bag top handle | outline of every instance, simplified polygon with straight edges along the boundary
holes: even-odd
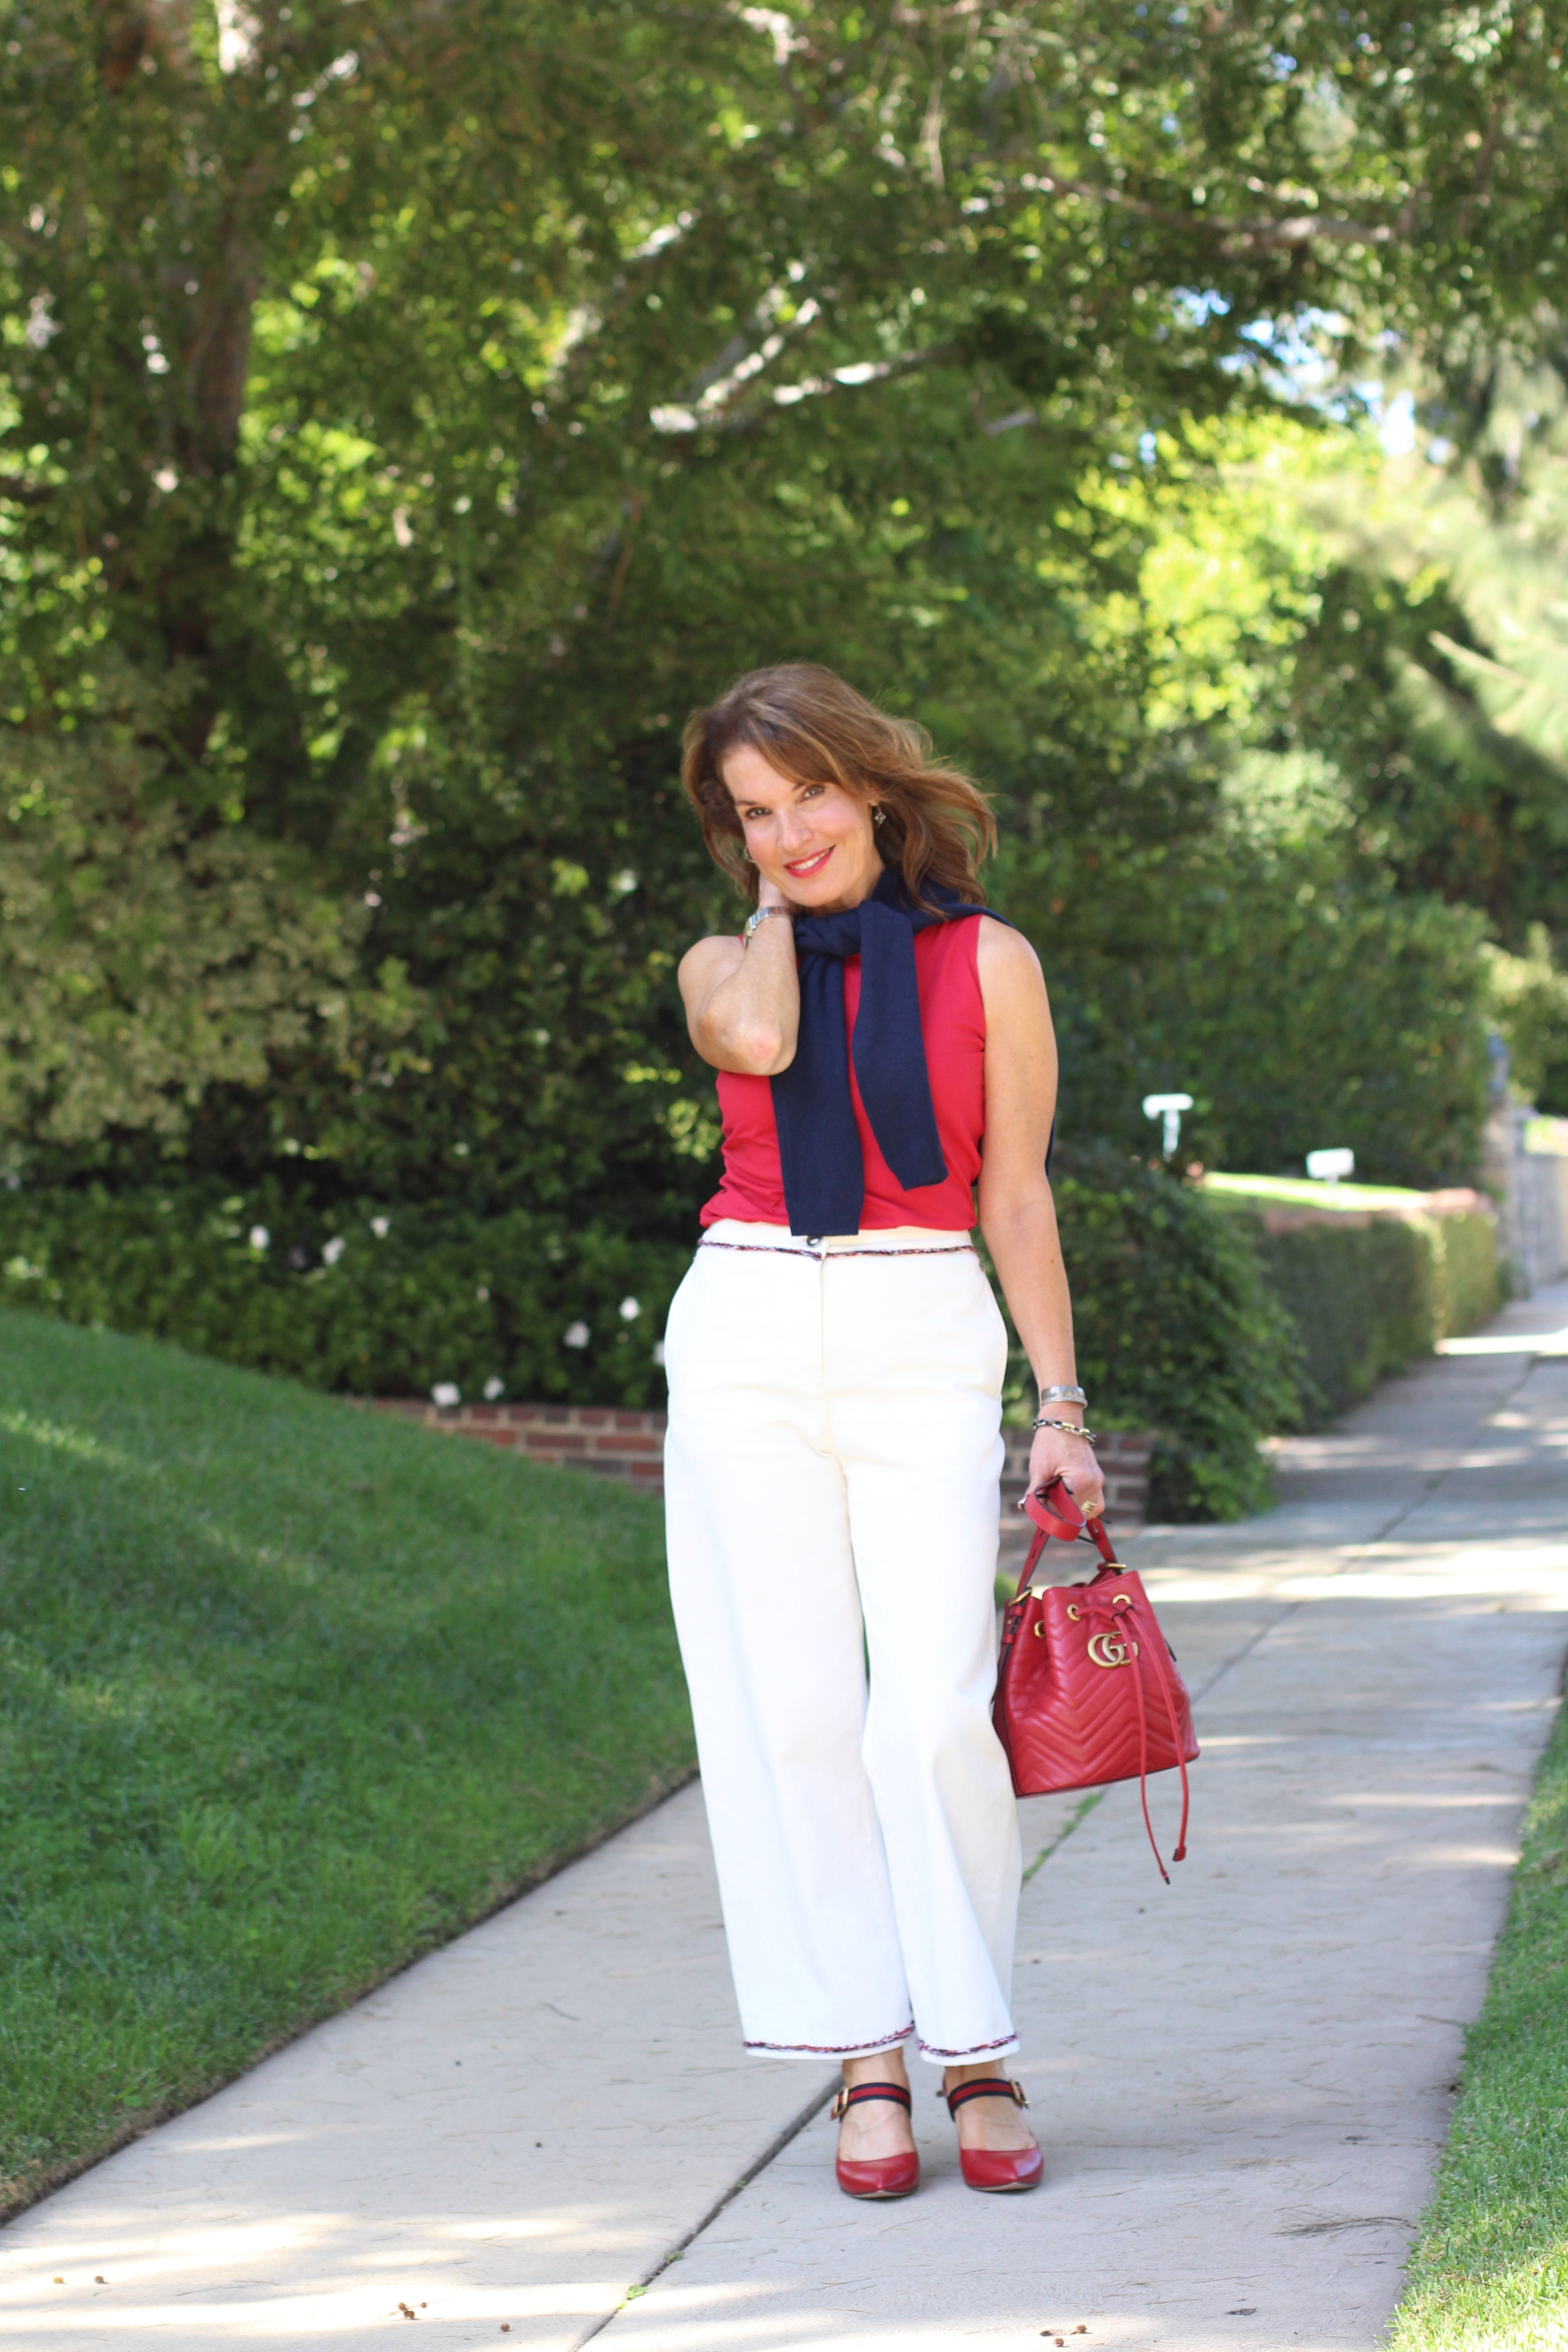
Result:
[[[1088,1519],[1074,1499],[1063,1478],[1058,1477],[1044,1487],[1026,1492],[1023,1507],[1029,1518],[1047,1538],[1073,1542],[1087,1531],[1098,1549],[1106,1566],[1120,1566],[1100,1513]]]

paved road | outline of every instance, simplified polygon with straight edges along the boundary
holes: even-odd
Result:
[[[414,2313],[437,2346],[510,2343],[558,2352],[793,2352],[793,2347],[1037,2346],[1056,2332],[1090,2352],[1374,2352],[1445,2133],[1464,2025],[1479,2009],[1531,1766],[1550,1724],[1568,1628],[1568,1284],[1510,1308],[1489,1333],[1388,1388],[1334,1435],[1281,1447],[1281,1507],[1239,1528],[1152,1531],[1134,1548],[1200,1702],[1193,1853],[1166,1891],[1149,1863],[1131,1791],[1026,1806],[1026,1839],[1039,1862],[1026,1890],[1018,1983],[1024,2076],[1048,2158],[1047,2187],[1028,2199],[981,2199],[963,2189],[942,2109],[920,2100],[927,2185],[905,2204],[856,2207],[833,2189],[825,2071],[740,2056],[699,1801],[690,1790],[531,1896],[0,2231],[0,2340],[61,2351],[269,2343],[357,2352]]]

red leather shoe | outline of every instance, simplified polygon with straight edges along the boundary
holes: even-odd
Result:
[[[891,2200],[910,2194],[919,2185],[920,2168],[918,2153],[912,2150],[893,2157],[868,2160],[836,2159],[837,2183],[845,2194],[862,2200]],[[869,2083],[840,2087],[830,2106],[830,2116],[837,2122],[850,2106],[873,2099],[899,2105],[909,2114],[912,2104],[910,2091],[890,2083]]]
[[[1021,2150],[973,2149],[960,2145],[961,2171],[966,2185],[980,2191],[1003,2192],[1028,2190],[1037,2187],[1043,2178],[1043,2157],[1038,2146]],[[1006,2078],[978,2078],[959,2085],[954,2091],[944,2095],[950,2112],[955,2118],[958,2109],[974,2097],[1008,2096],[1021,2108],[1028,2104],[1019,2083]]]

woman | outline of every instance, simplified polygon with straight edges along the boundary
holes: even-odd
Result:
[[[1063,1476],[1087,1512],[1103,1500],[1074,1370],[1070,1310],[1047,1170],[1057,1082],[1053,1033],[1039,962],[1020,934],[984,911],[973,865],[995,838],[986,801],[964,776],[932,764],[921,730],[886,718],[826,668],[787,665],[747,676],[687,725],[683,776],[714,858],[755,904],[741,937],[705,937],[682,959],[679,982],[693,1044],[718,1073],[725,1169],[667,1328],[669,1571],[746,2046],[762,2053],[842,2060],[837,2179],[854,2196],[902,2196],[918,2185],[904,2044],[942,2067],[966,2180],[978,2189],[1032,2189],[1043,2163],[998,2061],[1017,2049],[1008,2005],[1021,1855],[1008,1766],[991,1726],[1005,1326],[969,1236],[976,1213],[1042,1394],[1029,1464],[1033,1485]]]

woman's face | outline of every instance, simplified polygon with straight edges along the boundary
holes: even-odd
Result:
[[[768,886],[795,907],[824,911],[858,905],[875,887],[883,869],[876,845],[870,805],[833,782],[801,782],[776,771],[754,746],[740,746],[724,758],[721,772],[743,829],[746,851],[757,868],[766,901]]]

